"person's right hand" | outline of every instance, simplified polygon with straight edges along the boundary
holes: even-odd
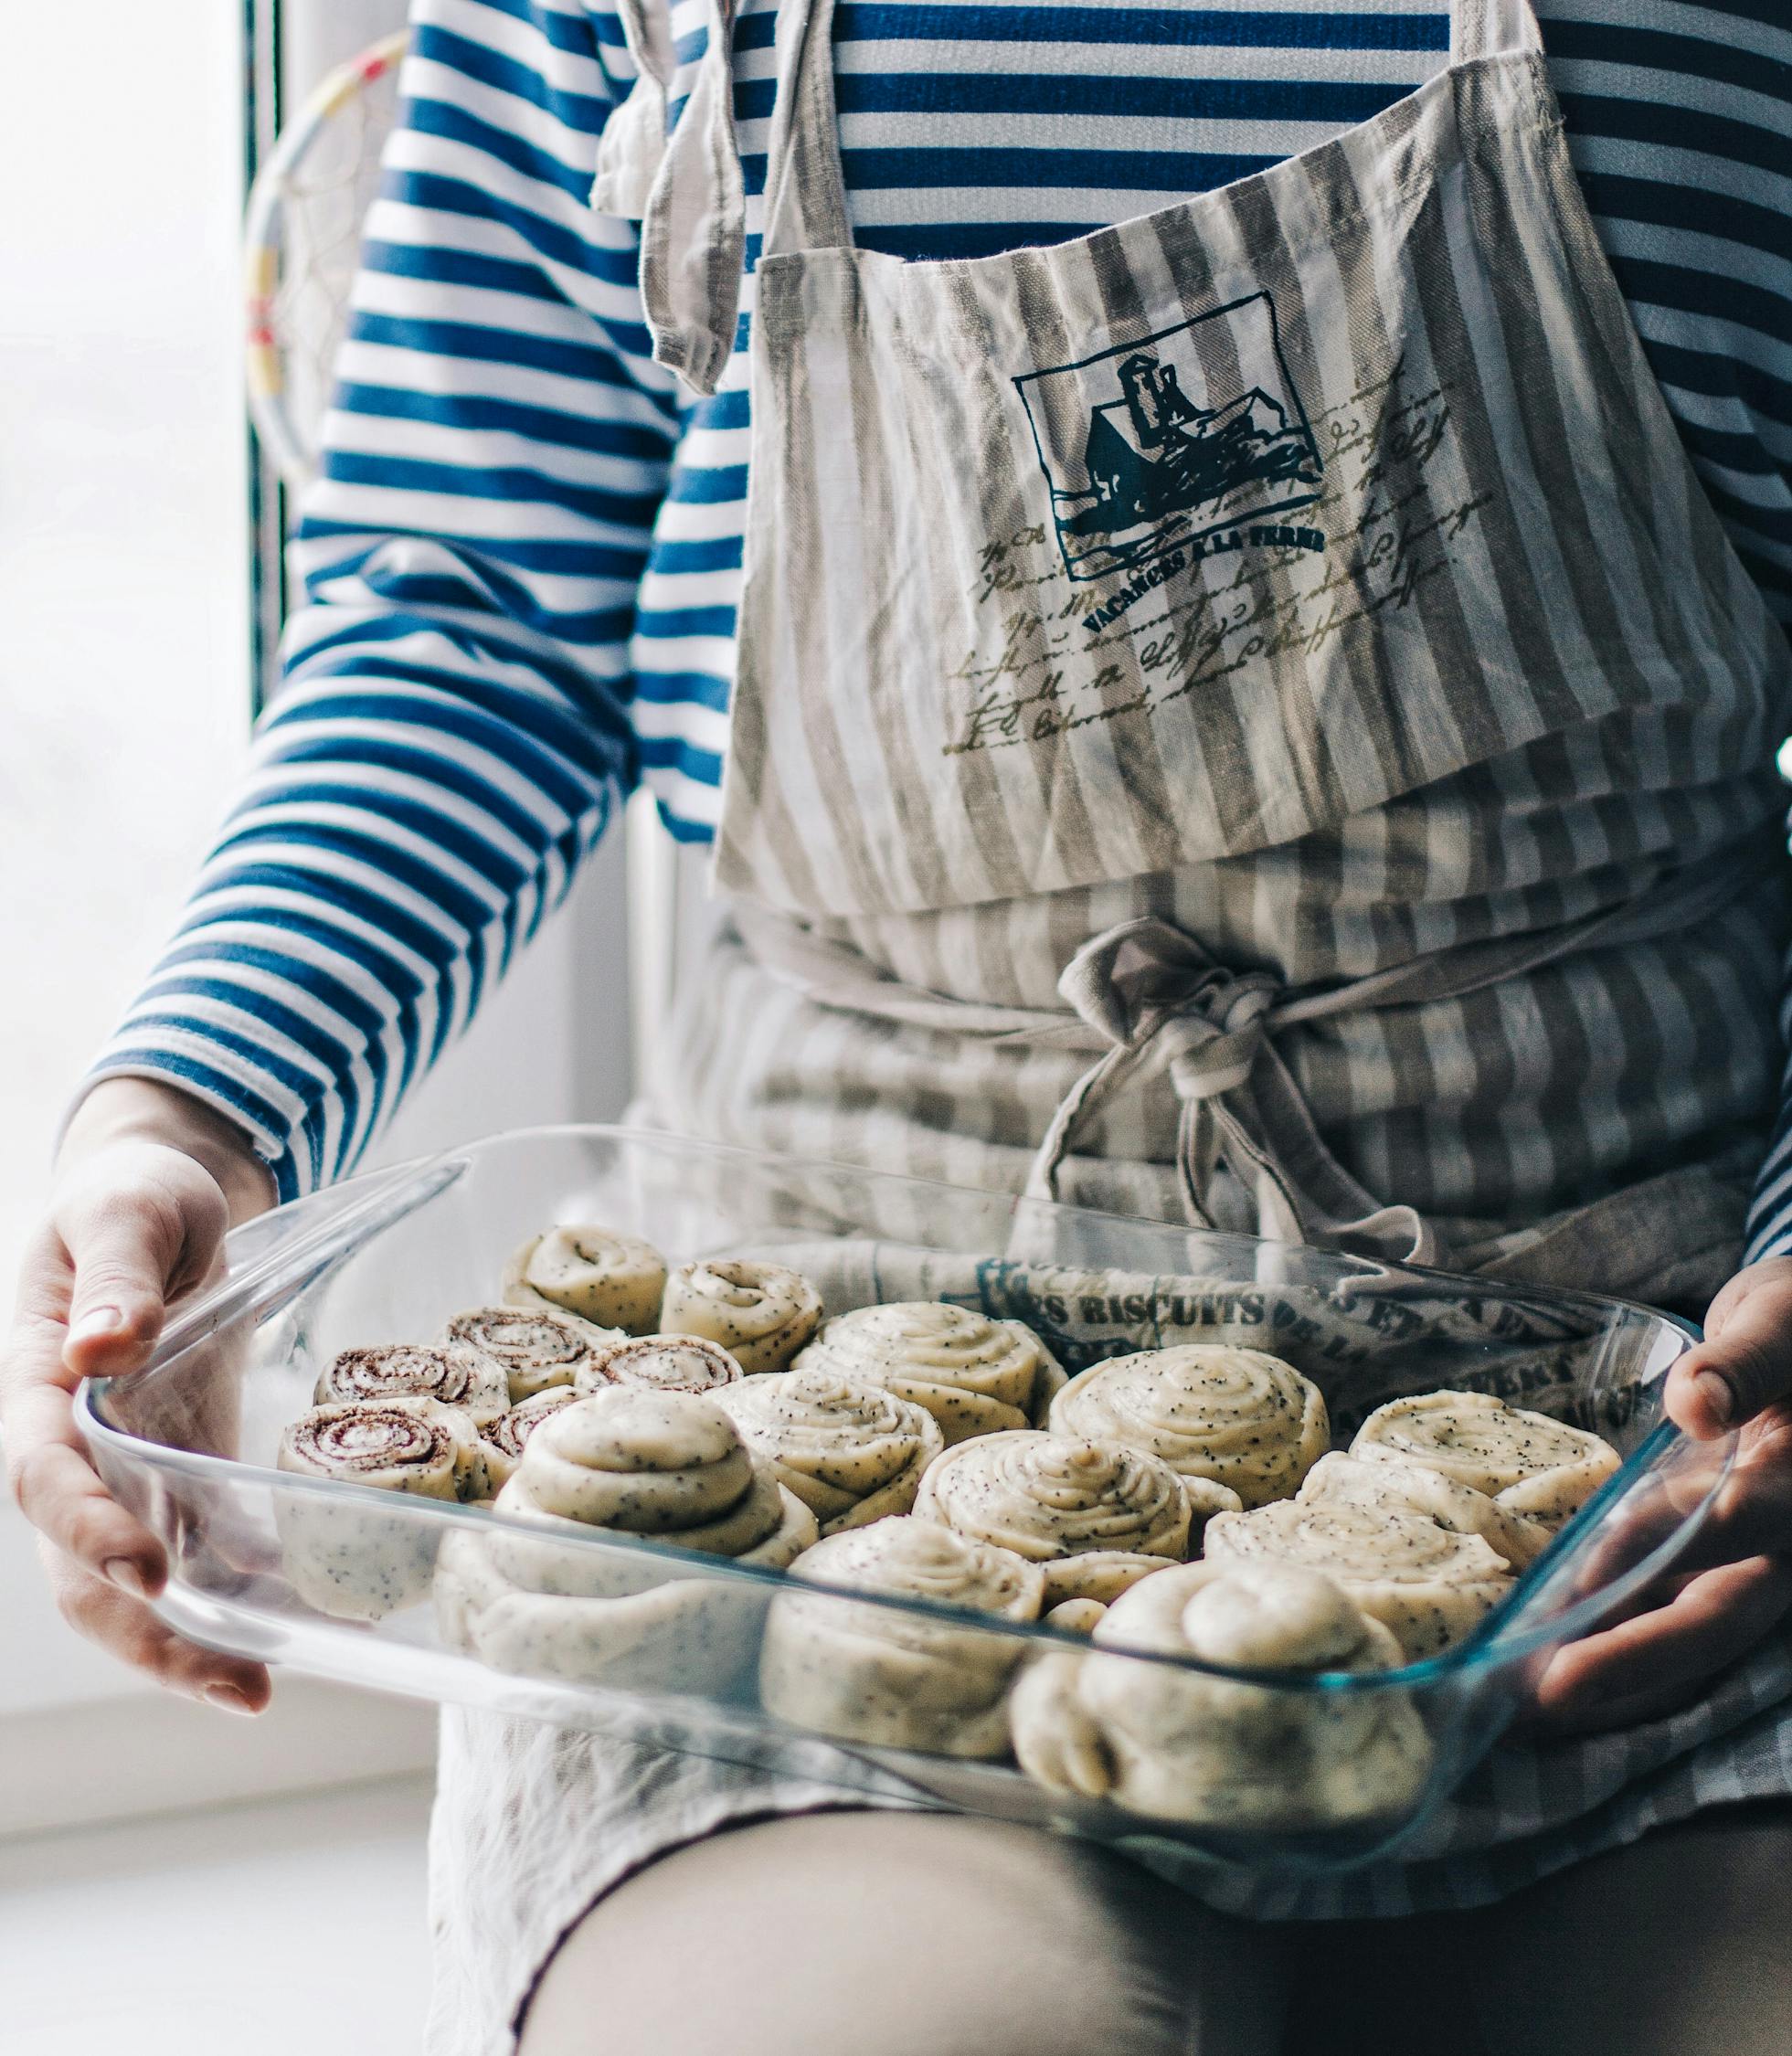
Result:
[[[265,1667],[181,1641],[144,1604],[163,1588],[169,1569],[163,1543],[106,1492],[73,1423],[72,1394],[83,1376],[122,1374],[142,1367],[162,1329],[167,1304],[205,1278],[218,1258],[226,1228],[273,1204],[272,1181],[241,1133],[195,1098],[154,1081],[118,1078],[99,1084],[80,1106],[62,1143],[48,1210],[24,1259],[12,1331],[0,1353],[0,1429],[10,1488],[34,1527],[60,1611],[72,1627],[169,1687],[240,1713],[260,1712],[270,1696]]]

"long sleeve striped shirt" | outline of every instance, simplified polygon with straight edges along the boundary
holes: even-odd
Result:
[[[176,935],[97,1069],[173,1076],[246,1128],[288,1198],[346,1171],[556,904],[631,787],[645,780],[674,836],[706,842],[718,817],[750,436],[744,357],[774,82],[775,0],[740,0],[734,105],[748,196],[747,282],[734,361],[714,397],[693,404],[652,362],[636,281],[637,228],[588,205],[599,133],[634,79],[613,0],[418,0],[401,113],[373,207],[318,480],[305,499],[292,553],[304,602],[289,626],[282,691]],[[1371,117],[1447,64],[1450,25],[1439,0],[1240,0],[1221,8],[1133,0],[839,0],[833,37],[843,164],[856,242],[910,260],[981,255],[1064,239],[1246,175]],[[1780,0],[1539,0],[1549,67],[1596,224],[1692,464],[1738,551],[1783,621],[1792,622],[1792,21]],[[1792,1110],[1780,1117],[1753,1212],[1751,1253],[1792,1245]],[[705,46],[705,0],[673,0],[673,122]]]

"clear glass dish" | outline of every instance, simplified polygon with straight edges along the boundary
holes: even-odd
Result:
[[[1101,1838],[1168,1837],[1257,1873],[1316,1874],[1397,1851],[1520,1713],[1538,1670],[1560,1647],[1649,1604],[1692,1542],[1734,1456],[1732,1443],[1691,1444],[1661,1415],[1661,1382],[1694,1333],[1666,1315],[1600,1298],[1514,1288],[801,1160],[770,1158],[621,1129],[589,1127],[517,1131],[343,1184],[251,1222],[229,1237],[226,1272],[178,1314],[145,1372],[82,1388],[80,1421],[106,1484],[168,1543],[173,1574],[157,1611],[179,1632],[208,1645],[340,1680],[504,1711],[846,1785],[894,1780],[917,1799]],[[280,1431],[309,1405],[319,1368],[345,1346],[432,1338],[455,1309],[495,1298],[508,1254],[546,1225],[581,1220],[644,1235],[675,1263],[719,1254],[772,1254],[816,1280],[831,1314],[885,1299],[943,1298],[1034,1326],[1071,1373],[1107,1355],[1179,1341],[1240,1341],[1280,1354],[1321,1386],[1341,1443],[1373,1407],[1395,1395],[1451,1386],[1482,1389],[1597,1429],[1626,1461],[1469,1638],[1437,1657],[1384,1672],[1243,1672],[1142,1651],[1102,1651],[1104,1693],[1201,1724],[1200,1774],[1164,1813],[1043,1784],[1007,1757],[894,1746],[887,1722],[839,1716],[843,1674],[978,1714],[984,1740],[1013,1687],[1052,1656],[1092,1659],[1086,1637],[925,1602],[831,1590],[775,1572],[597,1531],[552,1537],[494,1511],[276,1470]],[[456,1532],[536,1557],[530,1590],[570,1594],[631,1627],[577,1651],[521,1636],[479,1658],[458,1646],[427,1595],[432,1564]],[[343,1617],[307,1602],[318,1548],[379,1563],[402,1604],[376,1619]],[[1404,1774],[1367,1795],[1335,1778],[1319,1798],[1306,1775],[1315,1740],[1373,1730],[1404,1752]],[[1225,1736],[1244,1737],[1251,1762],[1229,1776]],[[790,1678],[819,1674],[827,1689],[792,1690]]]

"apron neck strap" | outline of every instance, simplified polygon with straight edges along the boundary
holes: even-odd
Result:
[[[832,40],[836,0],[784,0],[779,10],[779,84],[768,154],[762,258],[807,249],[851,248],[853,239],[840,148]]]
[[[1543,46],[1532,0],[1453,0],[1450,16],[1451,26],[1450,61],[1454,66],[1504,54],[1539,52]]]
[[[733,113],[734,36],[738,0],[710,0],[707,41],[690,95],[654,168],[642,211],[640,285],[656,362],[676,373],[689,389],[704,396],[714,392],[733,354],[745,255],[745,194]],[[763,255],[816,248],[850,247],[852,239],[839,148],[832,56],[832,0],[785,0],[778,18],[779,89],[769,152]],[[627,180],[606,176],[600,163],[598,204],[626,195]],[[648,48],[646,26],[637,19],[630,42]]]

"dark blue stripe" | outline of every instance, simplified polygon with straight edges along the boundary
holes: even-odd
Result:
[[[652,704],[673,705],[690,704],[726,713],[729,703],[729,684],[726,679],[708,673],[689,671],[665,673],[642,671],[636,673],[636,693],[639,699]]]
[[[415,55],[456,71],[479,83],[523,100],[568,127],[596,136],[613,107],[610,99],[578,94],[550,83],[538,69],[423,18],[413,26],[410,48]],[[596,58],[595,48],[582,53]]]
[[[478,186],[444,175],[390,167],[381,175],[381,196],[419,209],[497,223],[517,235],[524,245],[545,260],[628,291],[636,285],[639,270],[639,242],[631,238],[620,249],[578,236],[564,226]],[[645,335],[644,324],[610,324],[608,331],[614,336]],[[600,217],[590,216],[594,228]]]

